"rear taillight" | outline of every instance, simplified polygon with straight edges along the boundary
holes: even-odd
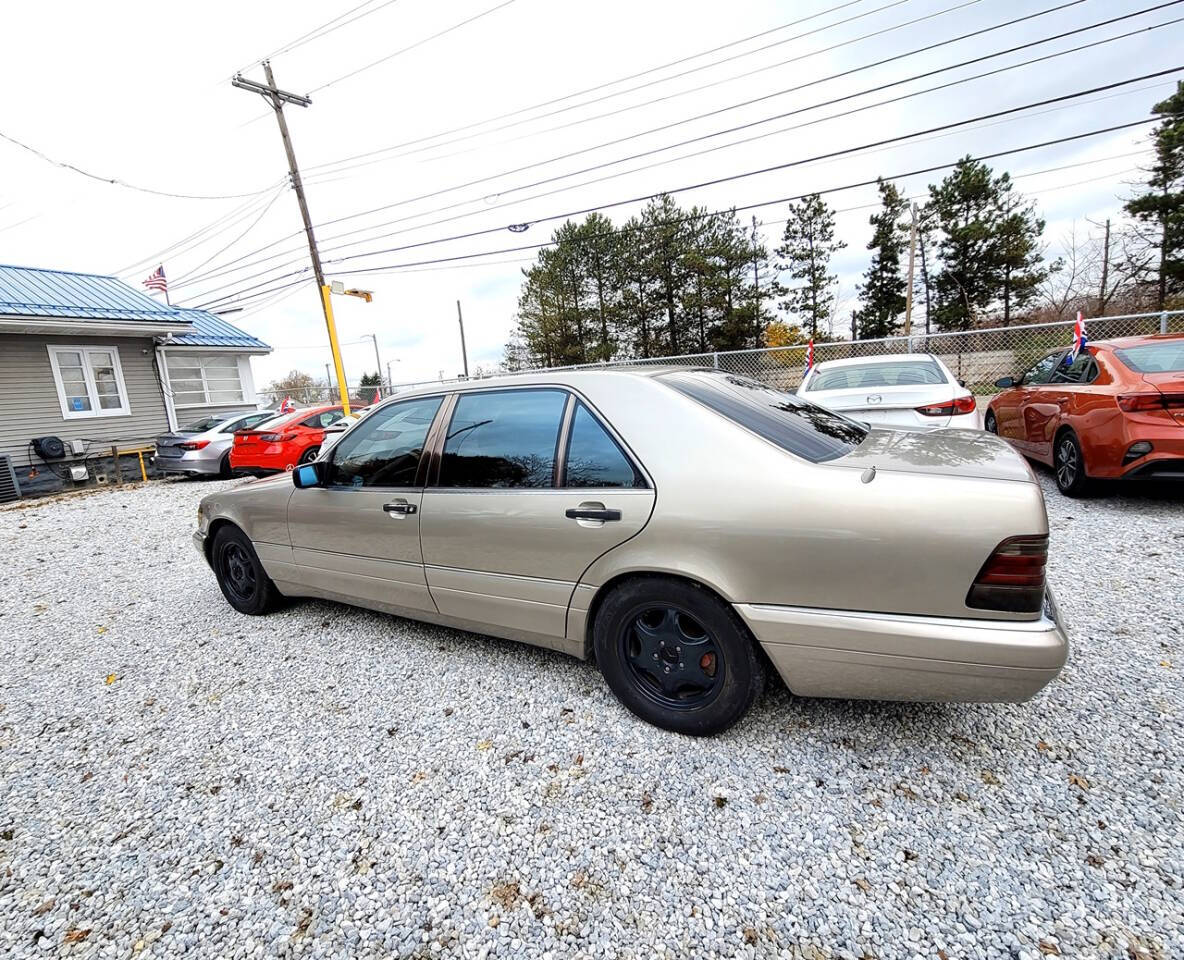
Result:
[[[1026,613],[1039,612],[1042,607],[1045,590],[1048,536],[1015,536],[1001,542],[983,565],[967,596],[967,606],[978,609]]]
[[[208,440],[200,440],[198,441],[191,441],[182,443],[179,445],[180,449],[187,451],[193,451],[200,450],[206,447],[211,442]]]
[[[286,442],[294,438],[295,434],[290,434],[268,433],[269,434],[264,434],[259,437],[260,441],[268,443]]]
[[[1143,412],[1177,408],[1184,408],[1184,393],[1163,393],[1157,392],[1122,395],[1117,397],[1117,404],[1124,412]]]
[[[976,409],[976,403],[973,394],[956,398],[950,401],[915,408],[916,412],[926,416],[947,416],[971,413]]]

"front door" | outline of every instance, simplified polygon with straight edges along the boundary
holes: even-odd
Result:
[[[419,469],[426,438],[443,397],[415,398],[379,408],[348,431],[328,454],[323,486],[296,490],[288,505],[288,522],[296,566],[302,581],[311,587],[368,605],[399,611],[435,611],[425,580],[420,542],[420,512],[422,492]]]
[[[996,403],[997,428],[999,435],[1011,441],[1023,452],[1028,453],[1026,417],[1026,409],[1036,396],[1035,391],[1051,374],[1061,353],[1045,355],[1023,373],[1014,387],[1005,390]]]
[[[565,635],[566,613],[576,583],[596,558],[638,532],[649,519],[655,492],[620,444],[585,404],[561,388],[525,387],[460,393],[444,437],[438,482],[424,491],[421,518],[422,539],[427,580],[439,612],[508,635],[532,634],[534,639],[559,639]]]

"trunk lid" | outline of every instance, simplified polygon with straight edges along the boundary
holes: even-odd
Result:
[[[184,452],[179,445],[195,434],[178,431],[157,437],[155,441],[156,457],[179,458]]]
[[[908,431],[873,428],[855,451],[829,463],[851,467],[872,467],[895,472],[959,476],[1027,482],[1035,482],[1035,478],[1025,460],[1004,441],[994,435],[975,430]]]
[[[1167,399],[1167,408],[1178,424],[1184,425],[1184,372],[1178,371],[1166,371],[1164,372],[1150,372],[1142,374],[1144,381],[1158,389]]]
[[[946,402],[954,398],[956,388],[951,384],[926,384],[873,387],[849,388],[808,392],[804,397],[820,405],[870,423],[891,426],[934,428],[948,425],[950,418],[925,416],[916,411],[916,407]]]

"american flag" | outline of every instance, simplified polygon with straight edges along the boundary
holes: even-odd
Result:
[[[150,289],[165,293],[167,294],[167,282],[162,264],[147,278],[143,281],[143,285]]]
[[[814,365],[814,346],[812,338],[808,342],[806,353],[805,372],[808,374],[812,369]]]

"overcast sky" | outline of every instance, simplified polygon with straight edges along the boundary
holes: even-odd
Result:
[[[118,274],[136,285],[163,261],[176,303],[193,306],[243,292],[258,294],[300,278],[304,283],[251,301],[228,319],[276,348],[255,364],[260,385],[294,367],[323,377],[327,352],[323,319],[311,275],[286,276],[308,265],[295,196],[280,185],[287,168],[274,117],[259,97],[230,86],[234,71],[262,80],[258,59],[271,54],[279,87],[312,95],[312,107],[286,110],[328,276],[375,291],[374,302],[334,300],[349,379],[374,368],[372,332],[396,382],[452,376],[461,368],[455,301],[463,302],[471,366],[496,364],[511,325],[526,252],[430,266],[390,267],[544,242],[559,222],[538,222],[521,234],[505,227],[803,159],[1179,66],[1182,34],[1180,23],[823,122],[824,117],[1182,17],[1184,4],[874,93],[862,91],[1152,6],[1123,0],[782,0],[602,0],[594,4],[555,0],[361,0],[98,4],[75,2],[6,5],[0,132],[87,171],[142,187],[206,199],[168,198],[86,178],[0,140],[0,263]],[[1141,119],[1184,73],[1177,73],[927,138],[675,193],[681,206],[741,206],[836,187]],[[1146,151],[1146,126],[998,159],[1046,216],[1050,258],[1072,223],[1115,215]],[[836,261],[848,310],[866,260],[873,187],[829,194],[847,248]],[[522,190],[515,188],[794,110],[793,117]],[[835,79],[824,78],[1061,4],[1060,11]],[[784,204],[755,210],[772,247],[784,222]],[[897,178],[915,196],[941,174]],[[397,52],[471,17],[473,22],[404,52]],[[292,42],[327,23],[332,31],[284,51]],[[686,154],[760,135],[759,139],[681,160]],[[637,209],[636,203],[606,211],[618,223]],[[494,232],[441,243],[424,242],[484,230]],[[332,162],[394,146],[363,161]],[[341,271],[369,267],[383,272],[349,276]],[[831,107],[814,105],[860,93]]]

